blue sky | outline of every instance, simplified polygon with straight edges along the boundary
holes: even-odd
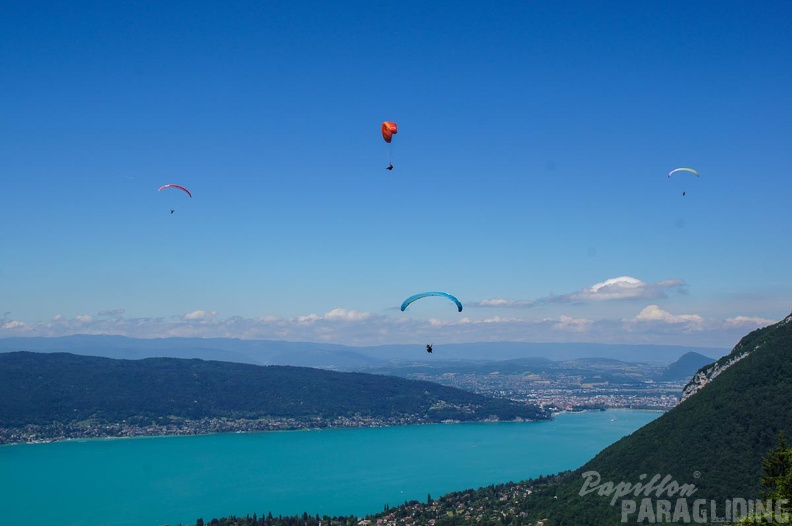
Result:
[[[0,336],[106,333],[145,337],[210,336],[318,341],[357,345],[409,342],[538,341],[590,341],[731,346],[746,332],[786,316],[792,309],[789,263],[792,258],[792,40],[792,6],[787,2],[606,2],[602,1],[448,2],[30,2],[0,4],[0,222]],[[429,298],[400,313],[402,299],[424,289],[454,293],[466,307],[461,314],[443,298]],[[387,171],[388,149],[379,132],[383,119],[400,124],[391,146],[394,171]],[[169,182],[188,187],[194,196],[157,188]],[[702,176],[666,173],[679,166],[695,167]]]

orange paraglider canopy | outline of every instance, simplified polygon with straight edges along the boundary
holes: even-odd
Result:
[[[398,130],[397,127],[397,123],[393,122],[386,121],[382,123],[382,134],[383,138],[387,143],[391,143],[392,137],[395,133],[396,135]]]

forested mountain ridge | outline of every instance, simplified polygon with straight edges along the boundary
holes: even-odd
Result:
[[[777,445],[779,432],[792,437],[792,344],[792,314],[782,321],[747,334],[721,362],[733,362],[709,381],[704,388],[662,416],[610,446],[580,468],[538,488],[518,508],[530,518],[550,518],[552,525],[594,525],[621,524],[619,504],[609,505],[610,499],[594,492],[581,496],[584,480],[583,473],[595,471],[603,484],[626,482],[634,484],[657,475],[668,476],[679,484],[693,484],[696,489],[695,498],[721,502],[735,498],[755,499],[763,496],[760,478],[763,457]]]
[[[292,366],[265,366],[193,359],[151,358],[140,360],[123,360],[59,353],[0,353],[0,427],[13,428],[29,425],[70,424],[106,424],[123,422],[156,423],[162,418],[195,420],[209,418],[248,419],[287,418],[320,423],[326,420],[357,417],[390,420],[403,418],[418,422],[439,422],[445,420],[472,421],[490,419],[545,419],[550,417],[539,408],[501,399],[493,399],[458,389],[426,382],[360,373],[344,373]]]
[[[683,390],[682,399],[686,399],[695,394],[706,386],[710,382],[729,368],[754,352],[774,341],[777,335],[768,335],[762,328],[752,332],[741,340],[728,355],[724,356],[713,363],[701,367]],[[786,326],[789,330],[792,323],[792,314],[777,324],[779,328]]]

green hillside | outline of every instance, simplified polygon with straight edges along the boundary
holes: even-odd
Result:
[[[264,366],[193,359],[155,358],[140,360],[119,360],[62,353],[42,353],[14,352],[0,355],[0,428],[13,428],[28,425],[71,424],[86,422],[96,424],[131,421],[144,423],[166,417],[184,419],[219,418],[252,419],[271,417],[317,420],[359,416],[376,419],[406,418],[426,422],[437,422],[447,419],[471,421],[495,417],[503,420],[549,418],[541,409],[506,400],[488,398],[465,391],[431,383],[363,373],[341,373],[309,368],[281,366]]]
[[[589,471],[597,471],[602,481],[638,483],[642,474],[647,474],[645,482],[658,473],[663,478],[669,475],[679,484],[693,484],[697,489],[695,498],[723,500],[733,498],[759,498],[763,495],[760,480],[762,460],[777,443],[779,431],[792,436],[792,314],[781,322],[753,332],[743,338],[730,354],[717,362],[732,365],[722,370],[702,388],[671,411],[604,450],[587,464],[534,494],[521,508],[532,517],[549,517],[553,526],[620,524],[620,505],[609,506],[609,498],[594,492],[580,496],[584,481],[582,474]]]

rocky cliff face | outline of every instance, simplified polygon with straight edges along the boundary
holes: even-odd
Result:
[[[751,346],[749,342],[744,339],[736,345],[730,354],[720,359],[714,363],[704,367],[697,372],[688,384],[684,387],[681,399],[683,401],[692,396],[702,389],[710,382],[730,367],[757,351],[763,346],[765,342],[761,342],[755,345]],[[776,326],[782,326],[788,323],[792,323],[792,313],[783,320],[777,323]]]
[[[683,401],[696,393],[728,368],[748,356],[753,351],[746,351],[734,356],[730,355],[723,358],[712,364],[703,368],[697,372],[688,384],[683,389],[681,400]]]

